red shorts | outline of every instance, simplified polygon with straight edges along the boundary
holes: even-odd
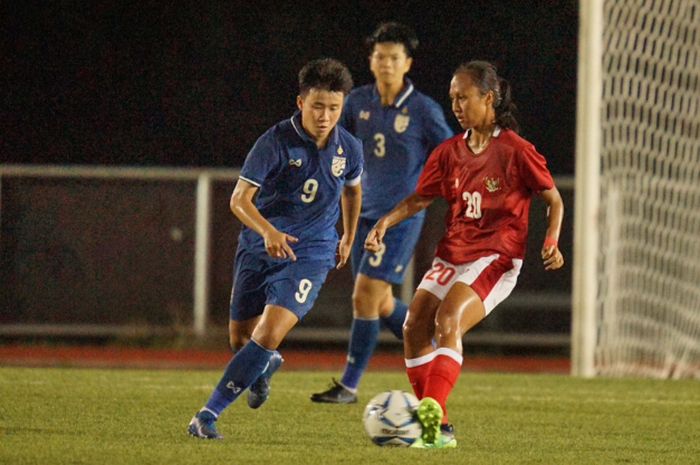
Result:
[[[498,254],[494,254],[460,265],[454,265],[437,257],[433,261],[431,269],[426,272],[417,289],[423,289],[433,294],[442,301],[456,282],[460,282],[470,286],[482,300],[487,315],[501,302],[509,295],[515,286],[522,264],[522,259],[513,259]]]

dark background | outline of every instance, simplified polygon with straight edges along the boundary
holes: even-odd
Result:
[[[453,70],[464,60],[489,59],[512,84],[523,134],[546,156],[553,174],[573,174],[578,13],[576,0],[487,2],[361,2],[334,3],[288,2],[174,2],[97,0],[92,2],[1,2],[0,12],[0,163],[213,167],[240,167],[250,147],[262,132],[294,111],[298,69],[311,59],[330,55],[347,63],[358,86],[372,81],[363,39],[383,20],[398,20],[415,28],[421,41],[410,76],[418,88],[441,103],[454,130],[458,129],[446,98]],[[195,183],[151,180],[56,179],[4,176],[0,188],[3,207],[0,229],[0,284],[0,321],[1,325],[47,323],[72,326],[62,336],[80,335],[81,325],[107,326],[108,335],[191,333],[193,299],[192,274],[194,251]],[[570,323],[570,268],[558,273],[543,273],[538,254],[545,228],[542,202],[534,202],[526,263],[513,296],[470,334],[470,345],[482,343],[507,350],[508,344],[566,350]],[[233,257],[239,225],[227,208],[233,181],[220,180],[214,187],[209,321],[225,339]],[[351,273],[347,267],[330,273],[313,313],[302,324],[325,343],[345,343],[331,328],[346,334],[351,318]],[[444,210],[437,201],[431,208],[417,252],[413,279],[417,283],[433,257],[434,245],[442,233]],[[571,220],[566,220],[560,244],[566,256],[571,257]],[[570,219],[573,203],[570,186],[562,190]]]
[[[238,167],[260,133],[294,111],[297,71],[307,60],[330,55],[347,63],[358,85],[371,81],[363,39],[383,20],[399,20],[415,28],[421,42],[410,75],[418,88],[442,104],[454,129],[458,128],[449,110],[447,93],[452,71],[463,61],[480,58],[492,61],[512,84],[524,134],[547,157],[553,174],[573,174],[578,9],[576,0],[536,1],[387,2],[375,1],[341,2],[176,2],[99,0],[91,2],[4,2],[0,9],[1,44],[0,55],[0,156],[3,163]]]

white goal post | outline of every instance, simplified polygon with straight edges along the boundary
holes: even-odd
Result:
[[[580,0],[580,13],[576,161],[572,343],[572,374],[580,376],[632,376],[700,379],[700,0]]]

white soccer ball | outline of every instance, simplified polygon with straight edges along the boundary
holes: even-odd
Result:
[[[363,418],[365,430],[374,443],[380,446],[409,446],[420,436],[422,431],[420,423],[416,419],[415,414],[419,401],[414,395],[400,390],[391,390],[379,394],[370,400],[365,408]]]

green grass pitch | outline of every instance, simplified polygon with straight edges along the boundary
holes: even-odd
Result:
[[[696,381],[662,381],[631,379],[578,379],[565,376],[463,373],[449,401],[450,417],[456,428],[459,448],[452,450],[415,450],[400,448],[381,448],[372,444],[364,433],[361,417],[365,403],[376,393],[390,389],[411,390],[402,372],[369,372],[364,379],[358,405],[320,405],[309,402],[309,394],[326,386],[335,373],[323,372],[282,371],[273,378],[271,399],[259,410],[250,410],[243,397],[223,414],[218,424],[224,441],[201,441],[185,435],[187,421],[206,399],[221,373],[210,371],[0,368],[0,464],[208,464],[212,465],[349,464],[593,464],[700,463],[700,384]]]

